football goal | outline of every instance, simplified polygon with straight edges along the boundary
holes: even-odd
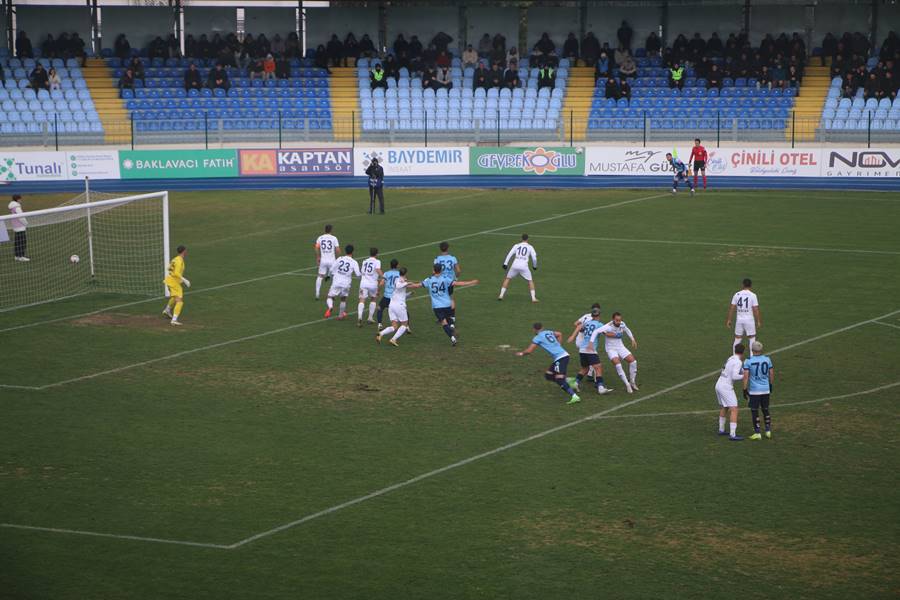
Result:
[[[0,313],[96,292],[147,296],[162,295],[164,288],[162,281],[169,258],[169,230],[168,191],[126,196],[92,192],[86,182],[85,192],[57,207],[0,215]]]

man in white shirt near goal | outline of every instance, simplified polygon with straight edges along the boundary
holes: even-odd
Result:
[[[374,316],[376,309],[376,301],[378,294],[379,281],[382,276],[381,262],[378,258],[378,249],[374,247],[370,249],[370,256],[363,261],[361,267],[361,278],[359,290],[358,317],[358,327],[362,327],[365,304],[366,300],[369,299],[368,323],[375,323]]]
[[[725,325],[730,328],[736,313],[733,348],[742,342],[743,336],[747,335],[751,347],[756,338],[757,331],[761,326],[761,318],[757,296],[752,290],[752,281],[747,277],[743,282],[743,288],[733,295]]]
[[[598,337],[603,336],[605,340],[605,349],[608,357],[614,365],[617,373],[624,384],[629,394],[640,388],[636,385],[637,363],[635,357],[626,347],[622,339],[626,335],[630,338],[633,350],[637,348],[637,342],[631,331],[623,321],[621,313],[614,312],[611,321],[605,325],[594,330],[590,337],[590,343],[595,344]],[[629,366],[629,374],[627,377],[622,364],[623,359]]]
[[[512,278],[520,276],[528,282],[532,302],[537,303],[535,287],[531,272],[529,268],[529,259],[534,269],[537,270],[537,255],[535,250],[528,242],[528,234],[522,234],[521,241],[513,246],[507,255],[503,263],[503,268],[507,273],[502,284],[498,300],[503,300],[509,285]]]
[[[345,254],[334,261],[330,273],[333,278],[326,301],[327,307],[324,317],[328,319],[331,315],[335,298],[340,298],[339,313],[338,320],[346,319],[346,300],[349,295],[353,276],[360,277],[361,273],[358,263],[352,256],[354,249],[353,245],[347,245],[344,250]]]
[[[725,362],[715,386],[716,397],[720,406],[718,435],[722,436],[726,435],[725,428],[726,416],[730,423],[729,440],[734,441],[742,441],[743,437],[736,435],[738,410],[737,398],[733,386],[735,381],[743,381],[743,357],[745,350],[743,344],[738,343],[734,348],[734,354]]]
[[[320,292],[323,279],[329,276],[332,267],[340,250],[338,239],[332,233],[332,224],[326,224],[324,229],[325,233],[317,238],[315,244],[316,262],[318,267],[318,271],[315,286],[315,298],[318,300],[320,296]]]

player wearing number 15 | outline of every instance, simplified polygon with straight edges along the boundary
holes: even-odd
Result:
[[[517,356],[524,356],[530,354],[539,347],[543,349],[551,355],[553,361],[545,373],[545,379],[556,383],[570,398],[568,404],[578,403],[581,399],[567,381],[566,377],[569,355],[562,345],[562,335],[559,331],[545,330],[540,322],[533,324],[534,336],[530,344],[525,350],[517,352]]]
[[[163,312],[163,316],[171,319],[170,324],[176,326],[181,325],[179,319],[183,306],[183,298],[184,294],[182,286],[190,287],[190,281],[184,276],[185,266],[185,258],[187,251],[186,247],[182,245],[176,248],[177,255],[170,261],[164,282],[167,287],[169,296],[169,300]]]

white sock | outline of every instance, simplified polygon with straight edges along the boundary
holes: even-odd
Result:
[[[636,361],[632,361],[634,362],[631,362],[629,368],[631,382],[636,380],[637,366],[637,365]]]
[[[373,321],[377,306],[376,302],[372,301],[369,303],[368,319]]]
[[[173,316],[171,320],[173,322],[177,322],[178,320],[178,316]]]
[[[626,385],[626,386],[630,384],[627,378],[624,370],[621,364],[616,364],[615,367],[617,373],[621,379]]]
[[[719,419],[719,431],[724,433],[725,429],[726,417],[720,416]]]
[[[365,306],[363,302],[359,302],[361,303],[358,303],[358,320],[362,320],[364,313]]]
[[[732,437],[736,436],[737,423],[735,422],[731,422],[730,425],[730,436]]]
[[[504,297],[507,290],[507,288],[503,287],[501,287],[499,297],[502,298]]]
[[[326,304],[329,310],[331,310],[333,307],[333,299],[330,297],[329,296],[326,300]]]
[[[531,298],[532,300],[536,300],[536,290],[532,289],[530,291]]]
[[[404,325],[401,325],[398,329],[395,335],[392,337],[392,341],[396,341],[397,340],[405,334],[408,328]]]
[[[394,328],[393,326],[389,326],[381,331],[379,335],[384,336],[391,334],[390,333],[394,332]]]
[[[317,298],[320,296],[321,284],[322,286],[323,279],[321,276],[317,276],[315,284],[315,294]]]
[[[345,313],[346,311],[346,301],[344,300],[343,299],[340,303],[340,313]]]

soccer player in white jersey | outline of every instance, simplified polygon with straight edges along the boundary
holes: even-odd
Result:
[[[738,409],[737,398],[733,386],[735,381],[743,381],[743,357],[745,350],[744,345],[739,343],[734,348],[734,354],[725,362],[718,380],[715,385],[715,392],[720,406],[718,436],[726,435],[725,429],[726,417],[729,417],[730,425],[729,439],[733,441],[742,441],[743,437],[737,435],[737,425]]]
[[[725,325],[730,328],[736,314],[733,346],[736,347],[742,340],[745,335],[749,338],[750,346],[756,339],[757,330],[761,328],[761,318],[757,296],[752,290],[752,281],[748,278],[743,280],[743,288],[733,295]]]
[[[505,295],[512,278],[520,276],[528,282],[532,302],[537,303],[534,281],[528,264],[530,259],[535,271],[537,268],[537,255],[535,250],[528,242],[528,234],[523,234],[520,242],[514,245],[507,255],[503,263],[503,268],[507,273],[502,284],[498,300],[502,300]]]
[[[624,384],[629,394],[639,389],[636,383],[637,365],[635,357],[626,347],[622,337],[626,335],[630,338],[633,350],[637,348],[637,342],[631,331],[623,321],[621,313],[614,312],[611,321],[602,327],[595,329],[590,337],[590,343],[595,344],[598,337],[603,336],[605,340],[605,350],[609,358],[614,365],[617,373]],[[627,377],[621,363],[624,359],[629,365],[629,374]]]
[[[331,234],[332,230],[332,224],[326,224],[324,229],[325,233],[317,238],[315,244],[316,261],[318,269],[315,285],[315,296],[318,301],[319,298],[323,279],[329,276],[333,264],[339,251],[339,243],[337,238]]]
[[[361,273],[358,263],[352,256],[354,248],[351,244],[345,247],[345,255],[340,257],[334,261],[331,270],[331,275],[333,279],[326,302],[327,304],[327,309],[324,316],[329,319],[333,308],[334,298],[340,298],[339,314],[338,319],[341,320],[347,317],[346,308],[346,300],[349,295],[353,276],[360,277]]]
[[[597,340],[591,341],[591,335],[594,330],[604,325],[601,319],[601,312],[599,303],[594,303],[590,312],[575,321],[575,328],[567,340],[570,344],[574,339],[578,348],[581,368],[575,378],[569,378],[568,382],[576,391],[580,390],[580,384],[586,375],[592,374],[599,394],[606,394],[613,390],[605,387],[600,360],[597,351]]]
[[[376,301],[378,293],[379,281],[382,275],[381,262],[378,258],[378,249],[374,247],[370,249],[370,257],[363,261],[361,267],[361,278],[359,290],[358,317],[358,327],[362,327],[365,305],[365,301],[369,299],[368,323],[375,323],[374,317],[376,309]]]
[[[395,283],[393,292],[388,309],[391,326],[384,329],[376,335],[376,342],[381,343],[383,336],[395,333],[388,342],[394,346],[398,346],[397,340],[405,334],[408,330],[408,325],[407,298],[408,290],[421,287],[421,283],[409,282],[406,278],[407,269],[404,267],[399,268],[399,276]]]

